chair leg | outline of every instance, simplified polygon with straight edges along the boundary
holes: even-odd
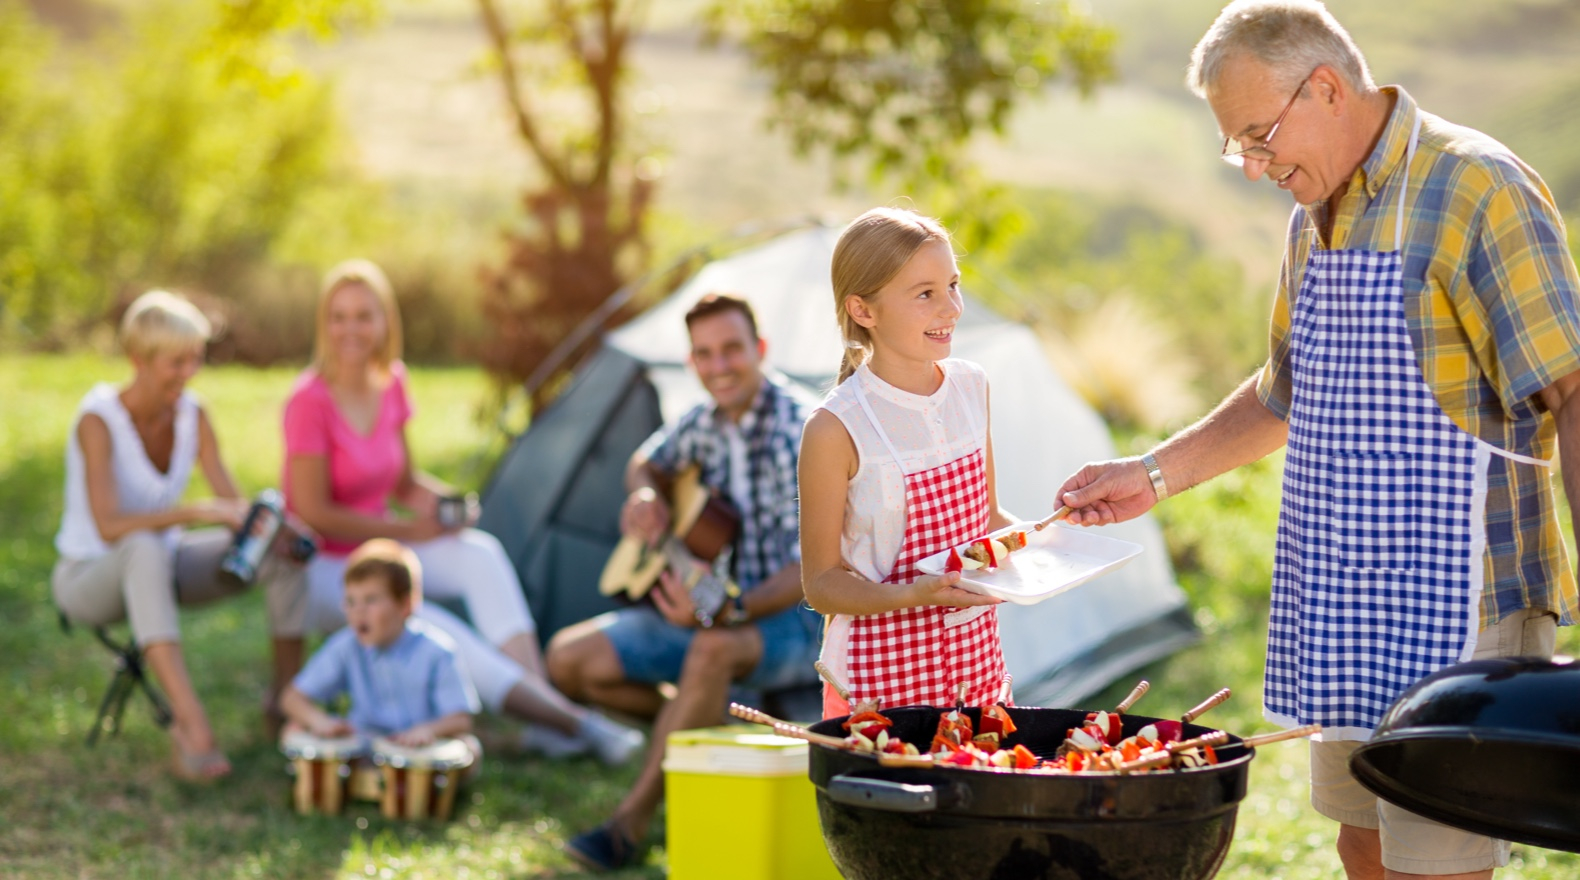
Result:
[[[98,711],[87,738],[87,744],[91,747],[95,745],[100,734],[107,729],[111,735],[119,734],[120,720],[126,702],[128,686],[125,673],[118,657],[116,665],[116,671],[101,701]]]
[[[159,691],[152,686],[143,667],[141,651],[133,644],[129,654],[124,658],[127,664],[133,681],[143,691],[150,703],[156,724],[162,728],[168,728],[173,719],[172,713]]]
[[[156,723],[162,728],[168,727],[172,719],[170,711],[162,697],[147,679],[141,660],[141,652],[133,639],[122,645],[110,638],[103,628],[94,628],[94,634],[115,656],[115,674],[100,704],[98,712],[87,739],[89,747],[95,745],[101,732],[107,729],[112,736],[118,733],[126,702],[134,691],[140,687],[150,702]]]

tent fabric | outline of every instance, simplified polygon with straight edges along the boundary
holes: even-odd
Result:
[[[819,397],[832,386],[842,350],[827,270],[839,229],[812,226],[709,263],[669,297],[610,334],[570,386],[515,443],[488,487],[482,525],[498,536],[515,562],[543,636],[614,605],[595,593],[601,564],[616,541],[624,462],[650,431],[707,398],[685,363],[689,343],[682,315],[702,295],[712,292],[740,294],[752,302],[772,365]],[[1025,704],[1069,705],[1139,666],[1165,656],[1197,637],[1183,593],[1175,583],[1160,530],[1150,516],[1101,529],[1101,533],[1142,544],[1145,552],[1117,571],[1033,606],[999,606],[1006,661],[1015,678],[1017,700]],[[1016,516],[1034,520],[1052,511],[1059,484],[1084,463],[1116,456],[1103,420],[1059,379],[1031,329],[998,316],[968,296],[953,348],[954,355],[980,363],[989,375],[994,450],[1001,504]]]

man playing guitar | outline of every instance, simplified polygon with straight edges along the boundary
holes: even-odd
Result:
[[[814,681],[821,618],[805,604],[801,586],[796,472],[802,426],[812,407],[781,377],[764,370],[767,342],[759,336],[750,304],[733,296],[709,294],[687,312],[691,364],[712,399],[656,432],[633,454],[625,474],[629,494],[621,513],[621,533],[657,547],[671,534],[671,509],[665,499],[670,481],[689,465],[699,467],[702,484],[730,499],[741,517],[736,537],[714,562],[712,577],[739,585],[736,595],[694,590],[696,572],[662,571],[651,602],[612,611],[558,632],[549,645],[546,662],[552,683],[569,697],[656,720],[638,782],[605,824],[568,840],[566,851],[592,870],[612,870],[633,863],[663,793],[662,748],[670,732],[721,724],[731,682],[766,691]],[[666,700],[657,685],[674,683],[674,698]],[[692,597],[706,596],[711,607],[698,607]]]

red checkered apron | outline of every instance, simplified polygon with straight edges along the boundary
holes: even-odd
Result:
[[[878,699],[887,707],[914,705],[943,706],[956,703],[958,683],[967,684],[966,704],[987,705],[995,701],[1005,673],[996,608],[987,606],[963,609],[924,606],[853,618],[849,632],[848,669],[850,691],[858,699]],[[989,502],[984,450],[979,448],[944,465],[906,475],[906,529],[894,566],[884,583],[909,583],[921,577],[917,561],[986,533],[989,520]],[[892,452],[893,446],[863,398],[862,405]]]

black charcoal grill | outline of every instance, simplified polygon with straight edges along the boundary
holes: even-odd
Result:
[[[1550,661],[1539,658],[1499,658],[1460,663],[1427,677],[1400,696],[1384,716],[1371,740],[1358,748],[1351,758],[1351,771],[1361,783],[1382,798],[1424,816],[1466,830],[1541,847],[1580,853],[1580,663]]]
[[[1120,776],[1112,774],[1048,775],[1001,770],[884,767],[873,756],[814,745],[810,750],[810,780],[815,784],[823,836],[834,863],[848,880],[890,880],[907,877],[1079,880],[1204,880],[1216,874],[1232,840],[1238,804],[1244,798],[1251,752],[1234,736],[1217,750],[1221,763],[1206,768]],[[1088,710],[1016,708],[1009,712],[1018,729],[1003,745],[1023,744],[1041,757],[1052,757],[1070,729],[1083,723]],[[927,751],[944,708],[908,707],[883,711],[895,723],[888,733]],[[1127,738],[1158,718],[1124,715],[1123,732]],[[819,722],[811,730],[841,737],[843,717]],[[1185,739],[1216,729],[1186,723]],[[975,730],[981,710],[967,708]]]

